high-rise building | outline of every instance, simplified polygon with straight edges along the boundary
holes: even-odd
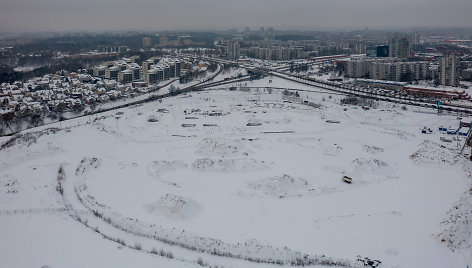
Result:
[[[230,60],[238,60],[240,55],[240,46],[238,42],[228,42],[227,47],[227,51],[226,49],[227,54],[227,58]]]
[[[143,43],[143,47],[146,48],[150,48],[152,44],[151,39],[150,37],[144,37],[142,41]]]
[[[377,57],[377,48],[375,47],[366,47],[366,56],[369,57]]]
[[[407,58],[411,56],[411,41],[409,37],[410,36],[398,34],[393,34],[389,39],[389,56],[392,57],[403,58]]]
[[[389,47],[384,45],[385,46],[377,46],[377,57],[388,57],[389,55]]]
[[[439,62],[440,80],[440,84],[450,86],[458,86],[459,84],[459,72],[458,68],[459,64],[459,59],[453,54],[447,54],[440,58]]]
[[[347,62],[347,75],[350,77],[354,78],[358,78],[365,77],[366,76],[368,72],[367,65],[367,61],[361,60],[351,60]]]
[[[168,45],[169,41],[168,37],[166,36],[161,36],[159,39],[160,44],[163,45]]]
[[[420,34],[416,32],[416,34],[415,32],[412,36],[412,44],[419,44],[420,42]]]

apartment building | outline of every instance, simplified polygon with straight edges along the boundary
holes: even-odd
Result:
[[[439,63],[440,84],[450,86],[458,86],[459,84],[459,61],[458,57],[453,54],[447,54],[440,58]]]
[[[398,34],[393,34],[389,39],[389,57],[406,58],[411,57],[411,49],[412,47],[410,37],[407,35],[400,34],[396,33]]]
[[[400,81],[423,80],[431,77],[430,68],[430,63],[425,61],[400,61],[397,59],[392,58],[386,59],[353,59],[347,63],[347,76],[355,78],[359,78],[368,77],[372,79],[379,80]]]
[[[143,72],[143,81],[150,83],[155,83],[170,79],[171,78],[179,77],[181,73],[181,64],[180,60],[173,58],[151,58],[145,61],[144,61],[142,66]]]
[[[236,61],[239,59],[240,55],[240,46],[238,42],[228,42],[226,50],[227,59]]]

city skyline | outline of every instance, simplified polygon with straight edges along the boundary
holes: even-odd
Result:
[[[0,31],[107,31],[130,30],[199,30],[208,29],[212,30],[249,27],[254,28],[271,27],[291,29],[350,28],[396,28],[419,27],[472,27],[472,21],[469,17],[468,11],[472,9],[472,1],[456,0],[446,2],[437,0],[428,1],[422,0],[378,1],[362,0],[353,2],[345,0],[327,1],[317,1],[297,0],[288,2],[279,0],[262,0],[255,2],[244,0],[238,2],[209,0],[192,1],[188,0],[171,1],[163,0],[156,1],[142,0],[131,2],[121,0],[115,1],[107,0],[85,1],[65,0],[43,0],[39,1],[25,0],[5,0],[0,11]]]

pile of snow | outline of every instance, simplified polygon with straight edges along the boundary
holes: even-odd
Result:
[[[10,196],[15,194],[18,193],[19,188],[19,184],[18,180],[14,178],[10,175],[6,174],[7,175],[0,176],[0,203],[5,202],[9,199]]]
[[[229,140],[222,138],[204,138],[200,143],[198,148],[197,153],[208,156],[216,156],[223,157],[232,155],[236,154],[244,149],[244,144],[239,139]]]
[[[250,158],[240,159],[217,159],[205,158],[201,158],[195,160],[192,164],[192,168],[197,171],[202,171],[225,172],[246,172],[258,170],[262,169],[266,167],[264,161],[262,161]]]
[[[343,151],[343,147],[340,145],[335,143],[333,144],[324,144],[323,147],[323,155],[326,156],[337,156]],[[325,142],[327,142],[326,140]]]
[[[161,198],[157,201],[153,203],[146,205],[145,208],[151,213],[159,213],[171,219],[176,220],[185,220],[193,217],[199,214],[202,209],[198,203],[194,200],[180,196],[172,194],[167,194]]]
[[[452,251],[461,250],[472,252],[472,187],[466,192],[465,192],[462,198],[453,204],[453,207],[448,211],[447,216],[441,223],[444,229],[444,231],[438,235],[442,243],[446,243],[447,245]],[[472,262],[472,255],[464,257],[469,258]]]
[[[170,161],[163,160],[161,161],[154,161],[152,162],[148,165],[147,170],[150,176],[158,178],[164,174],[168,173],[187,168],[187,164],[184,162],[180,160],[176,160]]]
[[[450,149],[440,144],[429,140],[425,140],[419,145],[421,149],[419,149],[410,155],[410,159],[414,161],[419,164],[442,164],[446,163],[451,165],[455,165],[457,161],[454,161],[454,152]]]
[[[248,182],[248,188],[264,195],[282,198],[292,196],[300,196],[308,187],[308,182],[301,178],[295,178],[289,175],[285,174],[284,175],[262,179],[255,181]]]
[[[375,154],[384,152],[384,149],[380,147],[365,145],[363,145],[362,148],[364,151],[372,154]]]
[[[76,168],[75,175],[83,174],[85,173],[92,168],[95,169],[101,166],[102,164],[102,160],[94,157],[95,158],[84,157]]]
[[[381,160],[370,158],[372,159],[362,158],[358,158],[351,161],[351,165],[348,170],[351,173],[359,175],[368,174],[392,174],[394,171],[388,164]]]

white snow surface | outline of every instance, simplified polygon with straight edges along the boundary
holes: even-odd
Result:
[[[298,259],[327,260],[348,266],[361,266],[356,255],[382,260],[381,267],[464,267],[472,264],[472,198],[471,161],[459,153],[465,138],[449,143],[440,142],[439,126],[458,126],[457,114],[436,115],[433,110],[413,107],[403,110],[389,103],[379,103],[378,108],[365,111],[359,107],[338,105],[341,95],[330,98],[324,93],[301,92],[301,98],[323,105],[318,109],[295,103],[283,102],[280,90],[269,94],[262,89],[248,92],[221,90],[194,93],[165,99],[161,103],[155,102],[106,113],[101,116],[77,119],[54,125],[24,132],[22,136],[5,142],[0,151],[0,259],[4,267],[199,267],[198,260],[213,266],[236,267],[277,267],[277,264],[251,262],[250,260],[277,261],[286,265]],[[247,86],[305,87],[273,78],[266,78]],[[424,125],[433,129],[433,134],[420,134]],[[346,175],[353,179],[352,185],[345,183],[341,178]],[[337,124],[326,123],[327,119],[341,121]],[[250,121],[261,125],[248,126]],[[153,248],[160,254],[150,254]],[[182,124],[196,124],[183,128]]]

